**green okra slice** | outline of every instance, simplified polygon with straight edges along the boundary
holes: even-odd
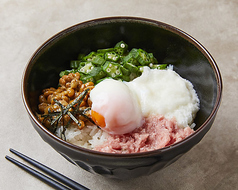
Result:
[[[123,75],[120,77],[122,80],[123,81],[129,82],[131,78],[129,78],[131,77],[127,75]]]
[[[90,53],[84,57],[82,59],[82,61],[88,62],[87,61],[91,62],[93,58],[94,58],[97,53],[96,52],[92,52]]]
[[[150,64],[150,68],[155,69],[166,69],[167,65],[168,64],[154,64],[151,66]]]
[[[123,41],[121,41],[117,43],[114,47],[115,52],[116,52],[120,55],[125,55],[123,54],[127,53],[128,49],[128,45]]]
[[[127,62],[125,63],[124,63],[123,67],[130,71],[132,73],[137,73],[138,71],[138,67],[131,63]]]
[[[114,62],[118,62],[120,59],[120,55],[113,51],[109,52],[106,52],[105,55],[105,60]]]
[[[114,78],[119,78],[121,75],[122,77],[122,73],[120,69],[120,64],[108,61],[106,61],[102,68],[107,74],[107,76]]]
[[[82,73],[87,74],[95,67],[92,63],[93,62],[81,62],[81,67],[78,68],[78,71]]]
[[[153,53],[148,53],[148,57],[149,57],[151,63],[156,64],[158,63],[157,59],[154,57]]]
[[[127,57],[126,55],[125,61],[130,62],[133,64],[135,65],[139,65],[146,66],[150,64],[151,63],[157,63],[157,61],[155,57],[154,58],[153,53],[148,53],[145,51],[141,49],[139,49],[133,48],[128,55]],[[131,62],[130,60],[131,56],[132,57],[137,61]]]
[[[80,65],[81,61],[79,60],[72,60],[70,63],[70,67],[73,69],[78,69],[76,68],[80,67]]]
[[[130,63],[136,66],[140,64],[138,62],[131,52],[123,58],[123,62],[124,64],[129,62]]]
[[[93,76],[89,75],[81,75],[80,80],[84,83],[91,82],[95,83],[95,80]]]
[[[120,69],[123,75],[128,76],[129,76],[131,72],[126,68],[122,66],[121,65]]]
[[[132,57],[136,59],[139,57],[139,49],[136,48],[132,48],[129,54],[131,54]]]
[[[59,76],[61,77],[65,75],[68,75],[70,73],[74,73],[78,71],[74,69],[70,70],[65,70],[60,72]]]
[[[96,65],[103,65],[105,63],[105,59],[100,55],[96,55],[92,60],[92,63]]]
[[[87,74],[93,77],[95,81],[97,81],[105,77],[107,76],[105,75],[107,75],[105,71],[102,71],[104,70],[100,67],[95,67]]]
[[[110,77],[106,77],[98,80],[97,80],[95,84],[97,84],[106,79],[114,79]]]
[[[104,55],[105,54],[101,53],[92,52],[87,55],[88,56],[83,57],[83,61],[91,62],[96,65],[103,65],[105,61],[104,56]]]
[[[99,49],[98,48],[97,53],[103,54],[107,52],[111,52],[114,51],[114,48],[107,48],[105,49]]]
[[[137,60],[140,64],[140,65],[144,66],[148,66],[151,62],[151,59],[149,55],[148,57],[148,53],[145,51],[141,49],[138,49],[139,56],[138,54]]]

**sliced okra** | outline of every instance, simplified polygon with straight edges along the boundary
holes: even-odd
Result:
[[[120,69],[123,75],[128,76],[129,76],[131,72],[126,68],[122,66],[121,65]]]
[[[137,62],[136,58],[134,58],[132,53],[130,52],[128,55],[123,58],[123,63],[128,63],[128,62],[136,66],[139,65],[138,60]]]
[[[92,58],[92,63],[96,65],[103,65],[105,61],[105,59],[100,55],[96,55],[96,56]]]
[[[83,83],[92,82],[94,83],[95,81],[93,77],[89,75],[83,75],[85,76],[81,76],[80,81],[81,79]]]
[[[152,53],[148,53],[145,51],[141,49],[138,49],[134,48],[130,51],[129,55],[130,55],[139,62],[139,65],[141,65],[145,66],[149,64],[150,63],[157,63],[157,61],[155,57],[154,57]]]
[[[65,75],[68,75],[70,73],[75,73],[77,71],[74,69],[70,70],[65,70],[60,72],[59,76],[61,77]]]
[[[122,80],[123,81],[129,82],[130,80],[130,76],[126,75],[123,75],[120,77]]]
[[[152,67],[150,64],[150,68],[155,69],[166,69],[167,65],[168,64],[152,64]]]
[[[95,67],[87,74],[93,77],[95,81],[97,81],[105,77],[106,75],[106,71],[105,73],[101,67]]]
[[[138,67],[137,67],[131,63],[127,62],[125,63],[124,63],[123,67],[127,69],[131,72],[133,73],[137,73],[138,71]]]
[[[117,43],[114,47],[115,53],[116,51],[119,55],[123,55],[127,52],[128,48],[128,45],[123,41],[121,41]]]
[[[107,52],[111,52],[114,51],[114,48],[108,48],[104,49],[99,49],[98,48],[97,53],[102,53],[103,54]]]
[[[156,64],[158,63],[157,59],[154,57],[153,53],[148,53],[148,57],[149,57],[151,63]]]
[[[91,52],[91,53],[84,57],[83,56],[83,61],[86,61],[91,62],[96,65],[101,65],[105,62],[104,58],[104,54],[102,53]]]
[[[106,79],[113,79],[110,77],[107,77],[100,79],[95,82],[95,84],[97,84]]]
[[[133,58],[137,59],[139,55],[139,49],[133,48],[130,52],[129,54],[131,54]]]
[[[146,66],[150,64],[151,62],[151,60],[146,51],[142,50],[143,49],[138,49],[139,55],[137,58],[137,60],[142,66]]]
[[[74,69],[77,69],[80,65],[81,61],[79,60],[72,60],[70,63],[70,67]]]
[[[120,64],[108,61],[105,61],[107,62],[103,65],[102,69],[106,72],[108,76],[113,78],[117,78],[123,75],[122,74],[122,73],[120,69]]]
[[[167,64],[158,64],[158,62],[152,53],[148,53],[141,49],[133,48],[128,54],[128,45],[124,42],[120,40],[113,48],[101,49],[97,50],[97,52],[92,52],[85,56],[84,54],[79,54],[78,59],[71,61],[70,66],[73,70],[66,70],[61,72],[60,75],[61,77],[70,73],[80,72],[81,78],[84,82],[92,81],[97,83],[107,76],[114,79],[128,81],[132,80],[142,74],[144,66],[148,66],[152,69],[165,69],[167,66]]]
[[[82,73],[87,74],[95,67],[92,63],[93,62],[81,62],[82,66],[82,67],[77,70]]]
[[[120,58],[120,55],[113,51],[109,52],[106,52],[105,55],[105,60],[109,61],[118,62]]]

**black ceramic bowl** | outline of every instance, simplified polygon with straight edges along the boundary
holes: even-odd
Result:
[[[169,165],[175,161],[200,141],[208,131],[213,123],[220,104],[222,91],[222,83],[219,70],[214,60],[207,50],[196,40],[192,37],[184,32],[170,25],[156,21],[142,18],[126,17],[113,17],[97,19],[75,25],[64,30],[54,36],[48,40],[34,53],[25,70],[22,83],[22,88],[23,100],[33,126],[43,139],[64,157],[71,162],[88,171],[112,178],[125,179],[133,178],[144,175],[148,175]],[[174,65],[174,70],[182,76],[192,82],[201,102],[200,110],[195,118],[196,128],[196,132],[180,142],[174,144],[174,145],[157,150],[143,153],[125,154],[121,154],[103,153],[82,148],[66,142],[49,132],[36,118],[35,113],[37,111],[38,97],[41,90],[47,87],[57,86],[59,78],[59,72],[69,68],[70,60],[77,58],[78,53],[86,53],[102,48],[112,47],[121,40],[125,41],[131,47],[141,48],[154,54],[160,63],[168,63]]]

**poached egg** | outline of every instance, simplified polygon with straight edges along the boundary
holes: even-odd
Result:
[[[90,93],[90,98],[92,102],[91,115],[94,122],[102,129],[106,131],[111,134],[124,134],[128,133],[132,131],[136,128],[141,126],[142,122],[142,113],[139,104],[138,100],[125,83],[123,82],[111,79],[105,79],[105,80],[96,85],[94,89]]]

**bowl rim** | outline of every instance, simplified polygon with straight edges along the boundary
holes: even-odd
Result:
[[[147,18],[138,17],[130,16],[115,16],[111,17],[106,17],[98,18],[82,22],[79,23],[66,28],[57,33],[44,42],[33,54],[26,65],[23,73],[21,85],[21,89],[22,99],[25,107],[30,117],[37,127],[46,135],[55,140],[62,145],[74,150],[89,154],[106,157],[125,158],[150,156],[157,155],[166,151],[172,150],[181,145],[189,141],[203,131],[208,123],[210,121],[214,118],[219,108],[221,102],[222,96],[222,91],[223,87],[221,74],[219,69],[213,57],[204,46],[193,37],[180,29],[169,24],[159,21]],[[69,34],[74,31],[82,28],[95,25],[108,23],[109,22],[136,22],[145,24],[154,25],[167,30],[178,35],[192,44],[206,57],[210,64],[213,69],[217,82],[217,95],[213,110],[212,111],[209,116],[199,128],[195,132],[184,139],[178,142],[166,147],[159,149],[151,151],[136,153],[109,153],[92,150],[75,145],[63,140],[52,133],[43,126],[38,120],[35,115],[30,108],[28,100],[26,100],[27,84],[27,74],[32,62],[39,52],[59,38],[64,35]]]

